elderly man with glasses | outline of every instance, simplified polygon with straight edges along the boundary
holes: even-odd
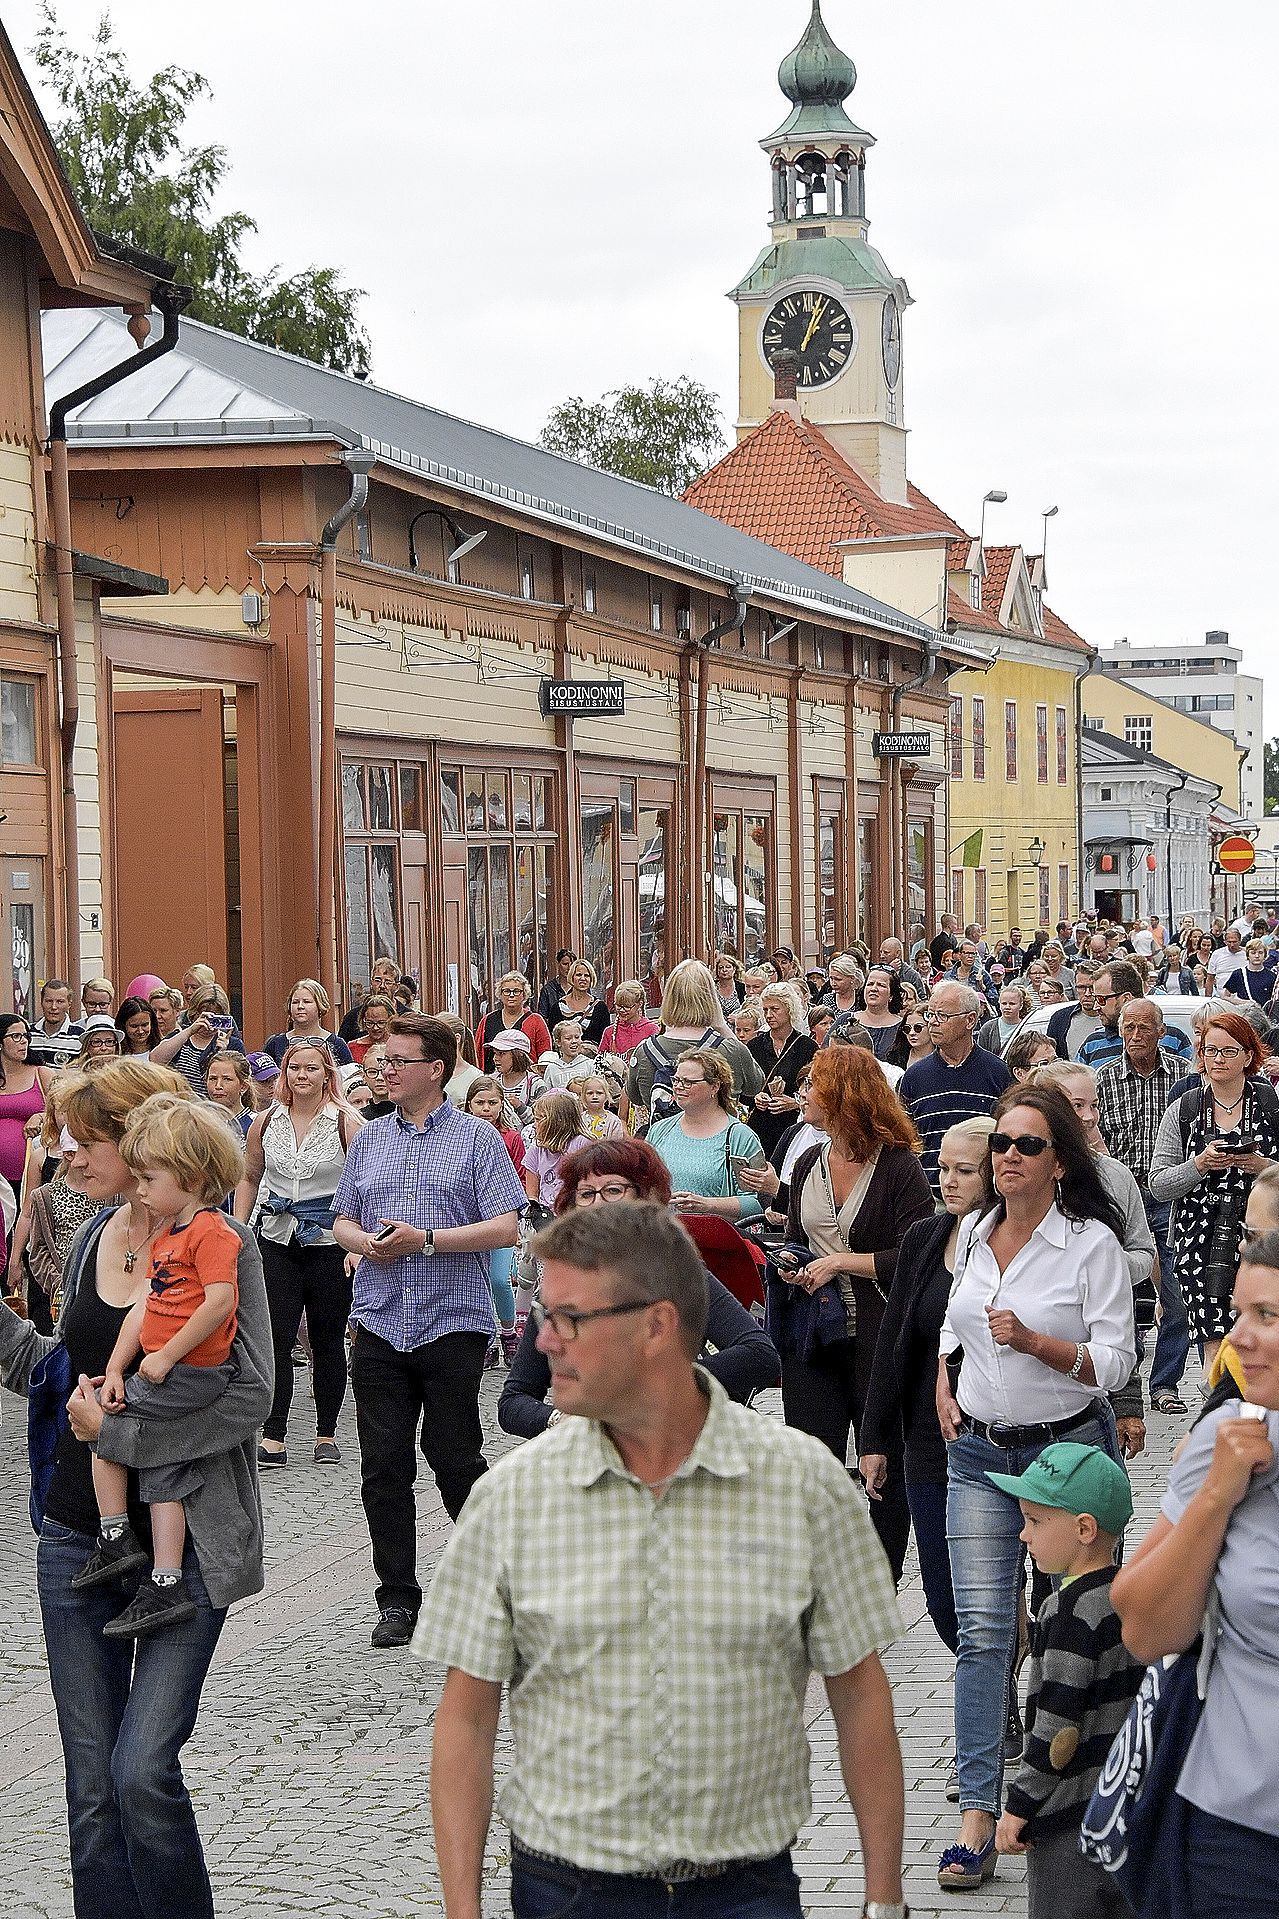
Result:
[[[935,1194],[940,1199],[938,1160],[943,1134],[964,1120],[989,1113],[1011,1080],[1011,1073],[1001,1058],[975,1044],[975,1027],[987,1010],[980,994],[957,981],[943,979],[934,988],[926,1010],[929,1033],[934,1042],[934,1054],[907,1069],[897,1091],[923,1140],[922,1164]]]
[[[416,1573],[416,1456],[418,1445],[433,1472],[445,1507],[455,1521],[475,1481],[486,1471],[478,1400],[485,1353],[494,1327],[488,1255],[491,1248],[514,1245],[525,1195],[497,1128],[453,1107],[443,1091],[456,1066],[457,1038],[441,1020],[406,1014],[392,1021],[384,1058],[387,1093],[397,1112],[367,1123],[353,1140],[334,1202],[334,1239],[357,1258],[351,1316],[355,1335],[350,1368],[361,1453],[362,1495],[370,1533],[380,1615],[370,1642],[380,1649],[408,1644],[422,1599]]]
[[[431,1791],[436,1850],[449,1919],[478,1919],[502,1688],[508,1684],[512,1753],[500,1805],[510,1832],[515,1913],[573,1912],[574,1918],[801,1919],[799,1887],[789,1847],[811,1810],[810,1753],[803,1722],[809,1677],[820,1673],[835,1721],[845,1786],[859,1829],[871,1919],[902,1919],[903,1776],[889,1687],[878,1655],[901,1631],[888,1562],[846,1470],[816,1439],[735,1405],[696,1360],[708,1319],[707,1279],[695,1247],[664,1207],[636,1202],[567,1212],[534,1242],[543,1267],[538,1344],[549,1362],[561,1423],[505,1458],[476,1490],[441,1560],[413,1640],[415,1654],[448,1667],[434,1730]]]

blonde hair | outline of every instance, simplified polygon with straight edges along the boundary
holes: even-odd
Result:
[[[634,1004],[645,1010],[647,1002],[643,985],[636,979],[621,981],[614,990],[614,1013],[620,1003]]]
[[[1033,1085],[1063,1086],[1071,1078],[1084,1077],[1095,1088],[1098,1074],[1086,1062],[1056,1059],[1041,1064],[1031,1069],[1026,1083]]]
[[[81,989],[82,997],[84,992],[93,991],[104,992],[114,999],[115,995],[115,990],[112,982],[105,977],[99,976],[85,981]]]
[[[1272,1163],[1253,1179],[1251,1191],[1262,1191],[1277,1213],[1279,1213],[1279,1165]]]
[[[802,1036],[808,1036],[808,1009],[800,992],[793,981],[778,981],[767,986],[758,994],[761,1008],[770,1000],[780,1000],[786,1005],[791,1026],[796,1034]]]
[[[311,978],[300,978],[294,982],[288,993],[286,1003],[286,1013],[294,995],[303,990],[312,997],[320,1014],[328,1013],[331,1003],[326,990],[320,982]]]
[[[721,1109],[735,1118],[733,1103],[733,1076],[730,1064],[719,1049],[707,1047],[690,1049],[680,1054],[676,1062],[676,1068],[689,1062],[701,1065],[706,1081],[715,1089],[716,1103]]]
[[[568,1091],[553,1091],[540,1096],[533,1108],[533,1128],[537,1142],[549,1152],[565,1153],[582,1134],[582,1109],[575,1095]]]
[[[176,1072],[132,1056],[106,1062],[93,1073],[66,1074],[58,1083],[58,1098],[63,1108],[64,1122],[69,1133],[81,1144],[99,1141],[119,1143],[133,1113],[151,1096],[162,1094],[193,1101],[195,1097],[185,1078]]]
[[[164,1093],[146,1099],[131,1117],[119,1144],[120,1155],[134,1174],[155,1168],[169,1172],[183,1192],[210,1206],[221,1202],[244,1175],[243,1145],[220,1111],[203,1102],[185,1101]]]
[[[216,983],[200,985],[192,994],[189,1011],[193,1016],[205,1011],[215,1011],[224,1016],[230,1014],[230,1005],[228,997],[223,988]]]
[[[697,960],[687,959],[676,964],[667,976],[659,1016],[663,1027],[699,1027],[727,1034],[728,1029],[721,1000],[709,968]]]
[[[186,968],[182,978],[190,977],[202,985],[210,985],[216,983],[216,975],[213,968],[206,963],[197,962]]]
[[[230,1049],[216,1051],[209,1060],[204,1070],[204,1078],[207,1089],[208,1075],[215,1064],[226,1064],[232,1068],[239,1083],[241,1091],[241,1107],[243,1111],[251,1084],[251,1069],[247,1056]]]
[[[598,974],[591,962],[579,955],[571,963],[568,970],[568,974],[571,982],[572,975],[580,969],[584,969],[589,976],[590,983],[592,990],[598,982]]]

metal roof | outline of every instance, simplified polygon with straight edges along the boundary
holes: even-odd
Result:
[[[160,446],[183,442],[243,444],[320,439],[365,447],[388,465],[415,472],[463,496],[501,501],[545,523],[574,528],[649,559],[661,559],[729,588],[736,580],[813,618],[827,614],[920,642],[938,640],[937,630],[670,496],[326,368],[183,317],[177,349],[70,414],[67,439],[73,444]],[[43,315],[46,394],[50,402],[124,358],[131,346],[122,314],[64,309]]]

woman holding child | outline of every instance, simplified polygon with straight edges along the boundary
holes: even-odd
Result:
[[[134,1114],[151,1096],[190,1097],[178,1076],[142,1061],[121,1060],[59,1088],[67,1129],[78,1145],[71,1167],[78,1186],[105,1209],[77,1235],[68,1264],[57,1332],[51,1337],[0,1309],[0,1381],[25,1394],[38,1363],[64,1345],[75,1386],[47,1490],[37,1556],[38,1586],[55,1705],[65,1758],[75,1908],[101,1919],[153,1919],[160,1906],[190,1919],[212,1919],[213,1905],[201,1844],[180,1767],[180,1753],[193,1729],[204,1682],[229,1605],[262,1587],[262,1522],[254,1466],[257,1432],[270,1403],[272,1370],[269,1318],[258,1252],[245,1228],[230,1226],[241,1244],[235,1272],[235,1319],[229,1384],[212,1406],[169,1418],[151,1418],[131,1406],[108,1414],[96,1394],[127,1318],[150,1294],[152,1250],[172,1222],[149,1211],[121,1147]],[[182,1501],[186,1536],[181,1572],[194,1616],[136,1640],[103,1637],[130,1590],[120,1582],[76,1590],[73,1582],[92,1554],[100,1518],[91,1475],[95,1456],[128,1468],[127,1510],[141,1539],[147,1538],[147,1512],[139,1503],[137,1473],[183,1461],[194,1482]]]

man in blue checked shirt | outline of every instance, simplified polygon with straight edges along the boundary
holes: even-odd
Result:
[[[354,1137],[334,1204],[334,1237],[360,1260],[354,1278],[352,1380],[361,1453],[363,1501],[370,1532],[380,1617],[371,1635],[374,1648],[402,1646],[410,1640],[422,1596],[416,1573],[416,1455],[419,1442],[450,1516],[456,1519],[474,1482],[487,1470],[477,1401],[485,1354],[495,1324],[488,1277],[490,1249],[514,1244],[525,1195],[498,1130],[453,1108],[442,1090],[456,1067],[456,1040],[449,1026],[428,1016],[406,1015],[391,1021],[385,1057],[387,1091],[398,1112],[370,1122]]]

